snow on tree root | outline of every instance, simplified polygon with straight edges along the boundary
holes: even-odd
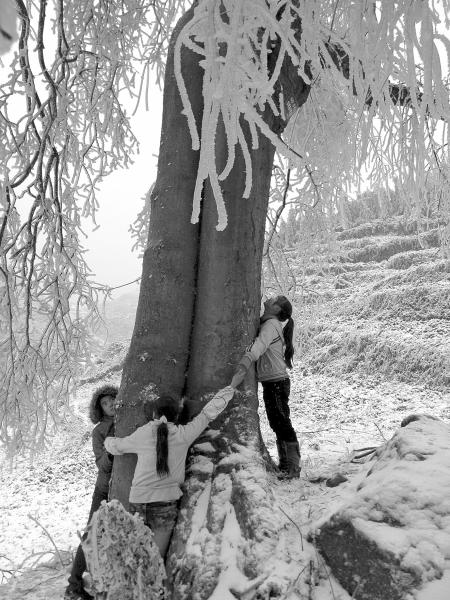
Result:
[[[336,577],[347,591],[358,600],[402,600],[415,590],[420,589],[423,598],[436,598],[427,592],[427,587],[450,577],[450,425],[428,415],[415,415],[403,422],[404,426],[377,452],[378,458],[358,487],[353,498],[317,528],[314,538]]]
[[[273,573],[274,558],[276,554],[280,527],[283,517],[276,511],[266,469],[260,455],[252,445],[244,446],[234,443],[232,451],[227,453],[219,452],[221,458],[214,464],[214,456],[196,455],[190,458],[189,474],[176,528],[167,563],[167,569],[173,600],[234,600],[238,598],[280,598],[289,585],[289,580]],[[222,435],[219,440],[222,450],[226,441]],[[197,444],[201,449],[205,452],[205,444]],[[214,437],[214,430],[208,433]]]
[[[82,543],[88,568],[92,577],[93,585],[97,600],[162,600],[165,596],[164,582],[166,574],[163,562],[157,546],[153,540],[153,534],[138,515],[132,515],[125,510],[119,501],[113,500],[108,503],[104,502],[93,516],[87,529],[87,537]]]

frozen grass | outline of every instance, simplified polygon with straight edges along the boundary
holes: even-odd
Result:
[[[400,216],[387,219],[378,219],[372,222],[359,225],[345,230],[337,234],[337,239],[341,241],[371,236],[377,236],[390,234],[397,235],[411,235],[421,231],[425,231],[437,227],[439,223],[437,219],[408,220]]]
[[[403,270],[411,268],[409,267],[435,260],[437,256],[437,250],[433,248],[434,249],[424,249],[416,251],[404,252],[399,253],[389,258],[387,261],[386,267],[390,269]]]
[[[417,251],[424,248],[437,247],[439,243],[439,231],[436,229],[424,233],[419,236],[405,236],[377,242],[372,242],[368,240],[363,247],[355,249],[349,250],[347,255],[349,262],[380,262],[388,259],[397,254],[409,251]]]
[[[394,219],[386,223],[378,222],[357,228],[343,245],[359,247],[349,251],[354,260],[369,260],[373,262],[333,263],[321,272],[306,279],[302,308],[298,313],[297,341],[304,366],[317,373],[342,374],[355,372],[376,373],[378,378],[406,381],[415,381],[435,386],[447,385],[450,381],[449,348],[450,326],[450,261],[442,258],[438,249],[424,248],[407,251],[404,249],[417,247],[419,240],[417,235],[404,236],[414,227]],[[420,235],[420,245],[425,246],[437,242],[437,229]],[[366,237],[371,233],[385,236],[389,230],[397,232],[397,237]]]
[[[450,272],[450,260],[440,259],[437,256],[434,261],[422,264],[414,265],[407,269],[398,271],[397,273],[389,271],[386,277],[374,284],[373,289],[388,285],[425,284],[429,284],[442,281],[448,281],[448,275]]]
[[[365,298],[361,298],[354,303],[352,312],[357,315],[366,319],[374,317],[380,320],[388,320],[394,318],[400,318],[404,320],[428,320],[432,319],[439,320],[450,320],[450,282],[442,282],[442,285],[434,284],[405,285],[399,288],[389,288],[378,290]]]
[[[315,373],[347,373],[358,370],[368,373],[376,373],[380,377],[395,378],[401,381],[415,381],[436,386],[447,385],[450,379],[450,349],[449,342],[441,343],[440,335],[429,338],[424,336],[419,339],[417,335],[400,330],[385,329],[381,323],[378,327],[374,326],[372,330],[352,328],[346,325],[337,325],[332,328],[326,328],[312,338],[316,349],[312,348],[303,362]]]

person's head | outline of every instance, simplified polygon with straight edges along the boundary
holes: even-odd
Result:
[[[288,321],[283,328],[283,334],[286,347],[284,357],[286,364],[290,369],[293,367],[292,360],[294,352],[293,341],[294,322],[292,318],[292,303],[284,296],[280,295],[267,299],[264,303],[264,312],[263,317],[275,317],[282,322]]]
[[[168,457],[168,429],[167,422],[173,423],[177,421],[179,414],[181,405],[179,401],[169,395],[165,394],[157,398],[153,406],[155,419],[164,419],[159,423],[157,431],[156,458],[156,464],[158,476],[162,477],[169,474]]]
[[[110,385],[105,385],[94,391],[89,408],[89,414],[91,421],[95,424],[108,417],[113,417],[115,413],[115,400],[118,393],[118,387]]]

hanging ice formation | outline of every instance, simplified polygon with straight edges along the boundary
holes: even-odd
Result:
[[[405,123],[412,128],[411,113],[406,115],[389,99],[391,82],[406,84],[412,92],[410,106],[415,109],[414,132],[410,129],[413,146],[410,152],[380,159],[379,164],[385,178],[386,163],[400,171],[411,172],[411,164],[422,165],[427,150],[419,140],[426,138],[426,116],[441,120],[446,126],[450,112],[447,91],[442,82],[442,72],[437,42],[450,54],[450,40],[437,30],[441,18],[434,6],[440,5],[441,16],[449,10],[449,0],[431,3],[418,0],[363,2],[351,0],[199,0],[192,19],[179,34],[175,48],[175,73],[192,139],[192,147],[200,152],[198,173],[193,203],[192,222],[198,222],[203,185],[208,178],[214,193],[218,212],[218,231],[227,226],[227,215],[220,183],[229,175],[234,164],[237,145],[241,147],[246,169],[246,182],[243,197],[248,199],[252,185],[251,149],[257,149],[259,133],[267,136],[281,154],[298,164],[300,155],[269,129],[261,114],[267,109],[287,120],[295,109],[295,97],[283,97],[283,85],[279,97],[274,91],[287,56],[305,84],[319,87],[321,94],[315,94],[316,110],[309,112],[318,118],[310,127],[319,131],[325,123],[332,95],[347,103],[345,118],[354,121],[354,126],[347,126],[345,135],[352,135],[351,139],[343,139],[350,149],[343,149],[352,165],[363,162],[371,153],[378,158],[385,140],[379,133],[373,134],[374,121],[379,115],[386,140],[398,134]],[[202,123],[198,132],[181,71],[181,49],[184,45],[199,54],[204,72],[203,88],[204,106]],[[220,173],[216,167],[215,144],[220,119],[223,123],[228,151],[227,163]],[[346,74],[331,50],[338,47],[346,60]],[[330,162],[326,147],[318,157],[310,153],[310,161]],[[269,56],[275,46],[278,53],[269,70]],[[246,121],[251,135],[247,139],[241,126],[242,120]],[[422,94],[415,93],[422,76]],[[368,92],[372,98],[370,109],[366,110]]]

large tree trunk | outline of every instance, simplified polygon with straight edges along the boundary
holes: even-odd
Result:
[[[142,393],[147,390],[147,397],[165,392],[178,396],[183,394],[189,352],[196,285],[199,235],[199,226],[190,224],[193,196],[198,166],[198,152],[193,151],[189,132],[174,74],[174,46],[172,42],[167,63],[164,90],[162,128],[158,166],[158,177],[151,196],[151,219],[147,248],[144,255],[141,286],[133,335],[125,363],[119,394],[116,433],[120,437],[128,435],[147,421]],[[200,124],[203,106],[201,90],[202,72],[198,64],[198,56],[184,48],[182,56],[182,67],[195,116]],[[128,507],[128,496],[136,461],[134,454],[115,458],[111,494]],[[189,10],[178,23],[173,39],[193,14]]]
[[[235,164],[223,187],[229,223],[225,231],[216,231],[217,212],[210,184],[205,186],[199,227],[189,224],[199,154],[193,151],[173,72],[173,54],[171,50],[166,72],[163,121],[157,183],[153,192],[149,245],[144,257],[143,276],[134,333],[125,365],[119,399],[116,435],[127,435],[146,420],[142,392],[146,390],[156,394],[165,391],[186,396],[185,417],[190,418],[199,411],[211,393],[228,384],[238,360],[256,332],[259,317],[261,265],[267,207],[274,150],[267,138],[260,138],[258,149],[252,150],[253,186],[250,199],[243,199],[245,168],[242,152],[237,151]],[[208,599],[214,591],[216,600],[231,598],[231,580],[236,594],[251,586],[271,588],[270,579],[265,580],[278,538],[279,523],[274,515],[272,494],[266,469],[272,466],[260,434],[255,376],[252,371],[246,379],[243,393],[237,394],[227,409],[193,446],[188,461],[185,491],[167,561],[168,576],[174,599]],[[202,122],[202,74],[196,56],[185,49],[182,57],[185,79],[198,124]],[[131,457],[121,457],[114,462],[112,495],[126,506],[134,465]],[[216,152],[219,169],[228,155],[223,128],[216,137]],[[178,26],[173,38],[191,15],[189,10]]]
[[[273,517],[273,499],[267,479],[267,455],[260,436],[255,379],[252,371],[245,383],[245,393],[236,395],[230,407],[211,427],[220,434],[212,436],[209,430],[194,447],[189,458],[186,491],[181,504],[180,517],[169,553],[168,570],[174,599],[208,599],[216,588],[217,599],[230,597],[228,576],[232,569],[236,592],[245,589],[254,578],[265,571],[264,557],[269,559],[276,545],[278,524]],[[235,166],[222,187],[229,221],[225,231],[216,231],[217,213],[211,187],[206,185],[203,206],[197,292],[187,385],[191,414],[197,412],[206,394],[226,385],[230,380],[237,362],[256,331],[259,319],[261,263],[273,152],[273,148],[267,140],[261,138],[259,150],[253,151],[254,184],[249,200],[242,199],[245,182],[245,167],[242,154],[237,152]],[[239,538],[234,540],[232,564],[223,560],[222,550],[230,544],[229,531],[232,522]],[[225,162],[227,151],[222,130],[217,137],[216,151],[219,168]],[[254,553],[258,545],[258,560]]]

